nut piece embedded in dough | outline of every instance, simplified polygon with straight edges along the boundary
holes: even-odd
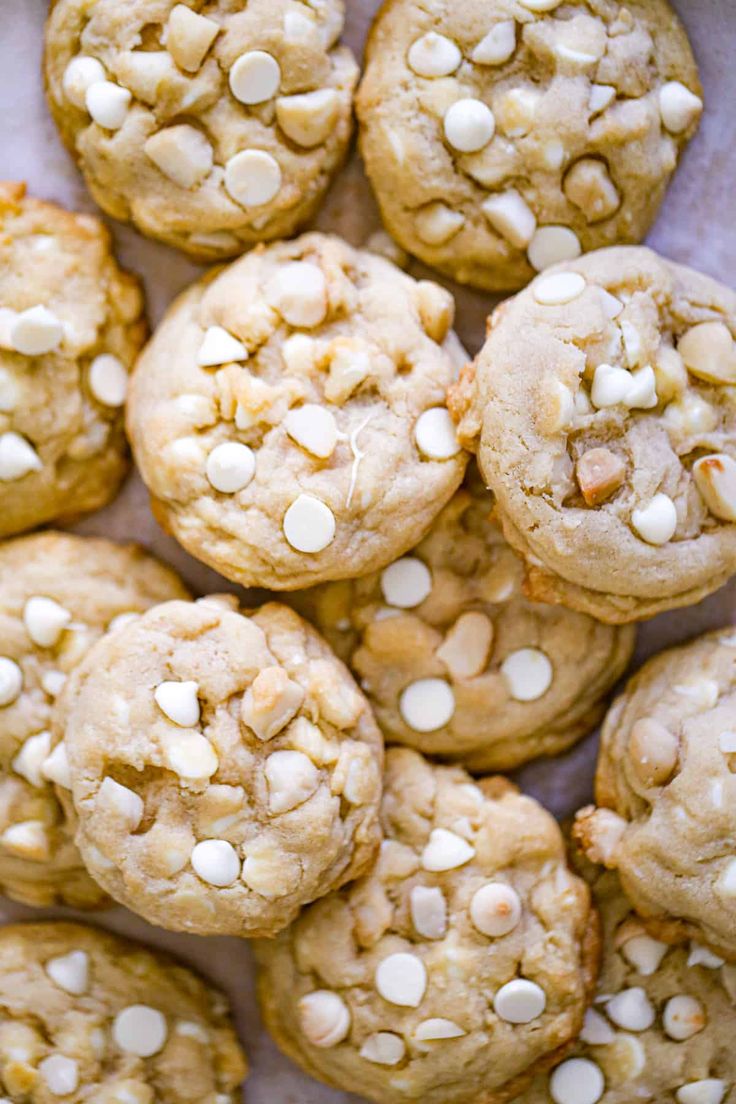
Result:
[[[211,144],[199,130],[187,124],[182,124],[164,129],[148,138],[144,146],[145,153],[156,166],[173,182],[183,188],[190,189],[200,184],[211,171],[213,164],[213,150]]]
[[[471,678],[480,674],[487,665],[493,639],[493,624],[484,613],[477,611],[469,611],[462,614],[448,631],[442,644],[436,651],[437,658],[442,661],[455,679]]]
[[[699,458],[693,466],[693,476],[697,487],[710,512],[719,519],[730,522],[736,522],[736,462],[730,457],[724,454],[716,454]]]
[[[276,101],[275,110],[279,124],[290,139],[305,148],[314,148],[325,141],[334,125],[339,111],[339,102],[337,94],[333,89],[319,89],[311,92],[279,97]]]
[[[202,64],[206,55],[220,30],[220,25],[215,21],[193,11],[186,4],[176,4],[171,12],[166,29],[166,47],[179,67],[188,72],[196,72]]]
[[[627,467],[620,458],[608,449],[600,447],[587,450],[576,463],[576,477],[586,503],[591,506],[597,505],[609,498],[623,483]]]
[[[656,719],[644,717],[635,722],[631,730],[628,749],[635,769],[641,780],[647,785],[664,785],[671,777],[677,764],[679,743],[676,736]]]
[[[736,344],[728,327],[723,322],[703,322],[692,327],[680,338],[677,349],[690,373],[707,382],[718,384],[736,384]]]
[[[260,672],[243,697],[241,707],[241,718],[244,724],[253,730],[259,740],[266,741],[270,740],[290,722],[300,709],[305,697],[305,693],[301,686],[291,680],[285,670],[280,667],[267,667]]]
[[[608,218],[613,215],[620,205],[621,198],[604,162],[598,160],[585,158],[580,160],[570,169],[565,178],[564,189],[567,198],[582,211],[588,223],[593,224]]]

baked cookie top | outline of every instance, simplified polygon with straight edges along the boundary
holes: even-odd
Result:
[[[634,628],[614,628],[562,607],[528,601],[522,594],[523,567],[492,517],[494,501],[473,467],[462,487],[443,510],[418,547],[382,571],[354,580],[329,583],[294,596],[297,607],[311,617],[356,675],[388,740],[459,761],[474,771],[509,770],[538,755],[558,753],[594,727],[603,709],[602,698],[623,672],[634,645]]]
[[[349,49],[337,45],[344,19],[343,0],[329,0],[309,5],[293,0],[248,0],[248,4],[217,0],[194,4],[162,0],[54,0],[46,31],[45,73],[50,108],[66,144],[77,159],[94,198],[109,215],[133,222],[140,231],[207,261],[237,255],[255,241],[291,236],[315,211],[345,156],[352,130],[352,97],[359,70]]]
[[[621,247],[594,253],[542,275],[494,314],[486,344],[454,393],[452,403],[462,441],[477,448],[480,468],[496,495],[506,537],[526,560],[529,596],[568,605],[607,621],[629,621],[695,602],[716,589],[733,573],[736,560],[736,293],[696,271],[673,264],[642,247]]]
[[[430,281],[415,281],[378,256],[352,248],[339,238],[311,233],[293,241],[259,248],[224,270],[208,274],[175,301],[137,364],[128,407],[128,427],[137,461],[160,519],[192,554],[242,585],[292,589],[334,578],[350,577],[380,568],[417,542],[461,481],[466,462],[444,402],[463,350],[451,329],[454,307],[452,295]]]
[[[56,700],[72,670],[101,635],[158,602],[188,596],[176,573],[137,547],[117,545],[106,540],[47,531],[0,544],[0,889],[11,897],[33,905],[51,905],[57,902],[79,907],[95,907],[106,895],[85,871],[52,784],[68,785],[69,766],[61,749],[52,749],[51,729]]]
[[[73,1104],[94,1100],[96,1104],[192,1104],[235,1104],[248,1066],[234,1032],[226,998],[173,958],[100,930],[76,923],[48,922],[8,925],[0,929],[0,1082],[10,1103],[46,1104],[61,1099]]]
[[[366,53],[366,70],[357,99],[363,156],[388,229],[404,248],[457,280],[489,290],[515,289],[527,283],[537,271],[601,246],[640,241],[651,224],[682,149],[696,129],[703,106],[697,70],[685,32],[666,0],[470,0],[385,0],[371,32]]]
[[[618,870],[624,889],[654,935],[673,940],[691,935],[728,959],[736,960],[736,716],[736,633],[728,627],[654,657],[631,679],[609,713],[604,724],[596,784],[597,809],[587,808],[577,815],[576,832],[590,858]]]
[[[616,874],[606,873],[593,882],[593,896],[602,918],[604,950],[597,995],[586,1015],[581,1038],[569,1057],[515,1100],[514,1104],[627,1104],[639,1100],[667,1104],[731,1104],[736,1097],[736,1056],[733,1049],[733,1024],[736,1017],[736,969],[697,943],[675,948],[648,935],[623,894]]]
[[[130,367],[144,341],[143,301],[138,281],[119,269],[112,254],[109,233],[98,219],[25,196],[25,184],[0,181],[0,537],[100,508],[113,497],[128,467],[122,412]]]
[[[597,930],[586,885],[567,869],[563,840],[555,821],[533,799],[523,796],[504,778],[488,778],[478,787],[462,769],[434,766],[410,749],[390,749],[387,758],[382,815],[384,839],[377,865],[367,877],[307,908],[287,931],[256,946],[260,966],[259,991],[266,1023],[281,1048],[307,1072],[339,1088],[359,1093],[380,1104],[420,1100],[430,1104],[492,1103],[506,1100],[537,1068],[544,1068],[579,1030],[597,966]]]
[[[364,872],[378,846],[378,807],[381,789],[382,743],[367,703],[347,671],[312,628],[288,608],[272,603],[246,616],[225,597],[166,603],[98,643],[69,681],[57,730],[70,763],[71,789],[65,793],[77,822],[76,842],[92,874],[114,898],[162,927],[205,934],[272,935],[294,919],[301,906]]]

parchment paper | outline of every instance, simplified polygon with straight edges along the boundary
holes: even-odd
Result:
[[[736,286],[736,63],[736,3],[732,0],[674,0],[687,27],[700,67],[707,102],[704,120],[675,177],[648,243],[659,251]],[[80,177],[62,146],[45,106],[40,75],[43,24],[48,0],[0,0],[0,178],[26,180],[32,192],[79,210],[96,211]],[[85,919],[171,950],[201,970],[230,994],[252,1069],[247,1085],[248,1104],[348,1104],[360,1098],[332,1091],[301,1075],[276,1049],[261,1027],[254,998],[252,963],[247,943],[237,940],[179,936],[152,927],[120,907]],[[141,481],[133,474],[115,503],[77,526],[80,532],[141,541],[178,568],[195,592],[236,588],[189,557],[155,525]],[[145,279],[151,322],[155,323],[173,296],[195,278],[200,270],[180,254],[141,237],[130,228],[111,223],[121,261]],[[520,771],[518,781],[559,816],[567,816],[590,798],[596,745],[594,735],[552,765],[545,759]],[[694,608],[661,616],[640,627],[636,664],[655,651],[707,629],[736,620],[736,582]],[[332,189],[316,226],[342,234],[359,245],[380,225],[375,205],[356,156]],[[495,301],[489,297],[453,287],[457,295],[457,330],[471,354],[482,341],[484,321]],[[379,0],[347,0],[346,41],[360,54],[367,29]],[[0,922],[52,915],[0,900]],[[415,264],[411,269],[416,275],[427,271]],[[56,910],[57,915],[73,916],[70,910]]]

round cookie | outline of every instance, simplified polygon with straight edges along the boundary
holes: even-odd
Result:
[[[549,265],[610,244],[640,242],[653,220],[681,150],[695,132],[703,106],[696,65],[684,30],[666,0],[633,0],[625,5],[587,0],[471,0],[455,5],[444,0],[385,0],[372,29],[366,53],[366,69],[357,100],[362,154],[388,230],[406,250],[458,281],[496,292],[520,287]]]
[[[387,739],[463,763],[472,771],[509,770],[536,756],[558,754],[594,727],[603,711],[603,696],[622,674],[634,648],[633,627],[614,628],[559,606],[529,602],[521,593],[523,567],[492,518],[493,500],[474,469],[415,550],[380,572],[356,580],[329,583],[294,598],[355,672]]]
[[[85,870],[51,783],[67,782],[68,765],[59,750],[52,752],[50,730],[55,712],[55,702],[68,676],[92,645],[107,630],[158,602],[186,596],[185,588],[174,572],[135,546],[121,546],[105,540],[46,531],[0,544],[0,887],[6,895],[32,905],[47,906],[58,902],[77,907],[96,907],[106,896]]]
[[[477,446],[480,469],[496,495],[505,536],[527,563],[527,592],[531,598],[562,603],[608,622],[626,622],[695,602],[720,587],[734,571],[736,562],[736,294],[708,277],[665,260],[644,247],[621,247],[594,253],[536,278],[530,286],[496,310],[484,348],[452,394],[451,405],[463,442]]]
[[[0,181],[0,538],[55,520],[67,520],[101,507],[113,498],[129,466],[122,414],[129,369],[144,341],[143,301],[138,281],[118,268],[111,251],[110,235],[100,221],[26,196],[24,184]]]
[[[207,261],[238,255],[254,242],[290,236],[313,216],[346,154],[352,131],[352,96],[359,72],[351,51],[337,44],[345,18],[342,0],[306,4],[292,0],[248,0],[248,4],[221,0],[195,5],[158,0],[54,0],[46,29],[45,71],[49,106],[65,143],[76,158],[96,202],[111,216],[134,223],[138,230]]]
[[[46,1104],[61,1099],[71,1102],[92,1101],[96,1104],[200,1104],[235,1104],[248,1066],[234,1031],[226,998],[186,967],[166,955],[80,923],[47,922],[4,926],[0,931],[0,1085],[9,1103]]]
[[[701,637],[685,645],[664,652],[647,662],[628,684],[609,712],[604,725],[596,781],[597,809],[590,807],[579,812],[575,831],[591,859],[618,870],[624,889],[653,935],[671,941],[689,937],[704,943],[727,959],[736,960],[736,735],[736,636],[730,627]]]
[[[305,910],[291,928],[256,948],[260,964],[259,990],[265,1022],[283,1051],[314,1077],[382,1104],[421,1100],[426,1104],[493,1104],[509,1099],[537,1069],[546,1067],[579,1031],[597,967],[597,926],[586,885],[567,869],[563,841],[555,821],[538,805],[503,778],[488,778],[478,788],[460,768],[434,767],[409,748],[388,751],[382,814],[385,837],[377,865],[367,877]]]
[[[451,328],[454,307],[451,295],[434,283],[414,280],[377,255],[356,250],[337,237],[311,233],[297,240],[258,248],[225,270],[208,274],[176,300],[137,364],[128,405],[128,427],[137,462],[159,519],[190,553],[241,585],[294,589],[329,579],[350,577],[380,568],[417,542],[461,481],[466,461],[445,406],[445,395],[463,351]]]
[[[295,918],[301,906],[362,873],[374,857],[379,838],[378,809],[381,789],[382,741],[366,701],[343,666],[311,627],[287,607],[272,603],[246,615],[225,597],[166,603],[98,643],[70,680],[58,729],[71,767],[71,800],[77,824],[76,842],[91,873],[114,898],[159,926],[203,934],[272,935]]]
[[[579,1042],[570,1056],[516,1100],[514,1104],[630,1104],[638,1100],[667,1104],[732,1104],[736,1099],[736,1056],[733,1049],[733,1025],[736,1018],[736,970],[698,944],[674,948],[651,938],[634,915],[614,873],[603,874],[593,885],[594,900],[602,916],[604,950],[597,997],[587,1013]]]

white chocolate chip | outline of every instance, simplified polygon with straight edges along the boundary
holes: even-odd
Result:
[[[359,1055],[366,1060],[376,1064],[390,1066],[397,1065],[405,1055],[405,1043],[401,1037],[391,1032],[378,1032],[368,1037],[362,1046]]]
[[[58,697],[62,690],[67,680],[67,675],[60,671],[55,670],[45,671],[41,678],[41,684],[45,693],[54,698]]]
[[[148,1006],[139,1004],[129,1006],[116,1015],[112,1027],[112,1037],[117,1047],[124,1052],[143,1058],[151,1057],[161,1051],[167,1039],[168,1031],[165,1017],[161,1012]]]
[[[636,509],[632,512],[631,521],[633,528],[641,538],[649,544],[657,546],[666,544],[674,535],[677,525],[677,514],[675,506],[671,499],[664,493],[657,493],[646,506]]]
[[[351,1017],[348,1007],[339,995],[329,990],[316,990],[301,998],[298,1002],[297,1006],[301,1030],[311,1044],[320,1048],[330,1048],[336,1046],[346,1038],[350,1029]]]
[[[423,961],[414,954],[400,952],[388,956],[380,962],[375,972],[375,982],[376,988],[381,997],[390,1003],[404,1007],[418,1007],[424,996],[427,984],[427,973]]]
[[[196,72],[202,64],[206,55],[220,30],[219,23],[196,13],[184,4],[177,4],[170,14],[166,29],[166,47],[178,66],[188,72]]]
[[[53,783],[67,789],[71,789],[71,773],[65,745],[63,740],[53,749],[42,765],[42,773],[44,778]]]
[[[254,477],[256,469],[256,458],[250,447],[239,442],[223,442],[214,448],[207,457],[205,468],[207,479],[214,489],[222,493],[233,494],[247,487]]]
[[[92,361],[89,371],[89,387],[95,399],[103,405],[113,408],[117,408],[123,405],[127,396],[128,382],[128,373],[123,363],[116,357],[110,354],[103,354],[98,356]]]
[[[493,624],[486,614],[479,611],[472,610],[461,614],[446,634],[443,642],[434,654],[442,661],[454,679],[459,680],[472,678],[480,675],[487,665],[494,634]]]
[[[313,148],[327,140],[335,125],[340,105],[338,94],[334,89],[326,88],[289,96],[279,97],[276,102],[276,116],[279,124],[286,135],[298,145],[304,148]]]
[[[463,1037],[466,1033],[456,1022],[443,1018],[430,1018],[418,1024],[414,1032],[414,1038],[418,1041],[431,1041]]]
[[[143,817],[144,809],[144,803],[138,794],[107,776],[103,780],[98,792],[97,805],[103,805],[112,810],[121,818],[130,832],[134,832],[139,826]]]
[[[280,750],[271,754],[266,761],[264,771],[269,793],[269,811],[274,814],[284,813],[301,805],[313,795],[319,786],[320,776],[319,771],[308,757],[301,752],[292,750]]]
[[[591,88],[588,105],[589,110],[592,116],[599,114],[607,108],[616,97],[616,90],[614,86],[599,84],[593,84]]]
[[[510,694],[515,700],[526,702],[537,700],[549,689],[553,679],[553,667],[548,657],[539,649],[528,647],[510,653],[501,665],[500,670],[506,682]]]
[[[582,249],[579,238],[569,227],[556,225],[541,226],[536,230],[529,243],[527,253],[529,261],[533,268],[539,272],[559,262],[572,260],[580,256]]]
[[[24,778],[34,787],[41,787],[44,783],[44,777],[42,771],[43,763],[49,754],[51,745],[51,735],[47,730],[29,737],[24,741],[20,749],[13,759],[11,765],[14,772]]]
[[[701,114],[703,107],[703,101],[679,81],[671,81],[664,84],[659,91],[659,108],[661,117],[665,127],[672,133],[679,134],[686,130]]]
[[[18,353],[29,356],[40,356],[56,350],[61,343],[64,335],[64,326],[55,314],[42,305],[38,305],[18,313],[10,327],[10,342],[13,349]]]
[[[599,287],[598,290],[604,312],[607,318],[614,319],[619,316],[624,308],[624,304],[615,296],[602,287]]]
[[[447,928],[447,904],[442,890],[437,887],[413,886],[410,896],[410,911],[414,928],[418,934],[425,938],[434,940],[443,938]]]
[[[616,1033],[605,1018],[594,1009],[588,1008],[585,1013],[583,1029],[580,1033],[580,1040],[589,1045],[608,1045],[616,1040]]]
[[[736,521],[736,461],[724,454],[715,454],[699,458],[693,466],[693,477],[698,490],[711,514],[720,519],[731,522]]]
[[[248,360],[248,353],[243,343],[233,336],[221,326],[215,325],[209,327],[206,331],[197,356],[197,365],[204,367],[211,367]]]
[[[432,575],[425,563],[416,557],[405,556],[391,564],[381,572],[380,584],[383,595],[388,604],[399,609],[411,609],[417,607],[430,595],[432,588]]]
[[[166,680],[159,683],[154,692],[155,701],[163,713],[174,723],[184,728],[190,728],[196,726],[200,719],[200,707],[198,699],[199,686],[196,682],[190,680],[184,681]]]
[[[481,205],[481,209],[492,226],[515,248],[524,249],[529,245],[535,233],[537,223],[535,215],[517,190],[511,188],[507,191],[489,196]]]
[[[495,121],[493,113],[488,106],[479,100],[472,98],[467,98],[456,101],[444,114],[444,131],[447,142],[457,151],[465,153],[477,152],[485,147],[491,140],[495,131]]]
[[[609,1017],[617,1026],[628,1031],[640,1032],[649,1029],[655,1020],[655,1011],[644,989],[640,987],[633,987],[624,990],[612,997],[606,1004],[606,1010]]]
[[[92,118],[100,127],[110,130],[117,130],[122,127],[127,117],[128,111],[132,98],[131,92],[117,84],[108,80],[103,80],[90,85],[86,93],[86,103],[87,109]]]
[[[50,854],[50,843],[47,831],[43,823],[37,820],[29,820],[10,825],[0,836],[0,844],[7,850],[25,859],[29,859],[33,861],[47,861]]]
[[[311,454],[321,459],[326,459],[331,456],[336,446],[338,435],[338,428],[332,412],[318,404],[309,403],[289,411],[283,423],[287,434],[298,444]]]
[[[0,707],[4,707],[13,703],[19,696],[23,687],[23,674],[19,665],[13,660],[8,657],[0,656]]]
[[[63,90],[67,98],[73,105],[81,110],[86,110],[86,94],[88,89],[92,84],[106,80],[106,72],[104,67],[97,58],[81,55],[72,59],[66,67],[62,82]]]
[[[266,299],[281,315],[290,326],[312,328],[322,323],[327,315],[327,286],[323,272],[318,265],[303,261],[294,261],[281,266],[267,284],[265,290]]]
[[[625,395],[624,402],[630,409],[651,409],[657,405],[658,399],[656,388],[656,378],[652,366],[646,365],[631,373],[629,385]]]
[[[454,73],[462,61],[462,55],[457,45],[445,36],[434,32],[428,32],[413,42],[408,51],[407,58],[409,66],[418,76],[428,78],[444,77]]]
[[[196,874],[204,881],[211,885],[218,887],[226,887],[234,883],[238,878],[241,872],[241,865],[240,860],[233,846],[228,841],[217,839],[209,839],[197,843],[191,853],[191,864]]]
[[[201,184],[209,174],[212,169],[214,161],[214,152],[211,144],[202,132],[189,124],[181,124],[166,128],[150,136],[143,145],[144,153],[170,181],[185,189],[191,189]]]
[[[691,996],[682,994],[672,997],[667,1001],[663,1013],[663,1026],[666,1034],[671,1038],[677,1041],[687,1040],[703,1030],[707,1023],[707,1019],[704,1008],[698,1000]]]
[[[181,778],[197,780],[208,779],[217,772],[219,764],[218,757],[209,740],[195,730],[185,729],[180,732],[166,733],[163,739],[163,743],[166,761],[170,769]]]
[[[431,732],[441,728],[450,722],[455,711],[455,697],[452,689],[445,680],[437,678],[424,678],[411,683],[402,691],[399,701],[399,709],[404,722],[416,732]]]
[[[690,945],[690,950],[687,961],[687,966],[692,967],[700,965],[708,969],[718,969],[725,964],[725,960],[711,951],[707,948],[696,943],[692,942]],[[736,751],[736,744],[733,749]]]
[[[538,13],[551,11],[559,6],[562,0],[520,0],[521,4],[529,10]]]
[[[430,245],[440,245],[450,240],[461,229],[465,222],[465,217],[459,212],[454,210],[439,202],[428,205],[416,213],[415,220],[416,231],[421,240]]]
[[[577,273],[569,272],[560,272],[536,279],[532,285],[532,289],[535,300],[541,305],[552,306],[563,305],[576,299],[582,294],[586,287],[586,282],[583,276]]]
[[[263,103],[271,99],[277,92],[281,81],[281,72],[279,64],[271,54],[261,50],[253,50],[242,54],[231,67],[229,78],[230,89],[237,100],[246,105]]]
[[[521,899],[513,888],[501,882],[491,882],[479,887],[472,898],[469,911],[472,922],[478,931],[487,936],[495,938],[504,936],[517,927],[522,915]]]
[[[572,1058],[561,1063],[551,1074],[549,1084],[550,1095],[555,1104],[597,1104],[605,1090],[605,1081],[600,1068],[595,1062],[584,1058]]]
[[[457,868],[466,864],[475,856],[475,849],[465,840],[454,832],[441,828],[431,830],[429,842],[425,846],[422,852],[421,863],[424,869],[431,872],[440,872]]]
[[[634,936],[623,943],[622,954],[641,976],[647,977],[655,973],[668,949],[667,945],[644,934]]]
[[[736,859],[731,859],[721,874],[716,884],[716,889],[719,895],[729,900],[736,898]]]
[[[607,364],[601,363],[595,369],[591,393],[591,399],[593,406],[599,409],[611,407],[624,402],[632,383],[632,374],[625,369]]]
[[[232,198],[242,206],[247,208],[265,205],[275,198],[281,188],[282,174],[278,161],[266,151],[257,149],[248,149],[238,153],[229,159],[225,167],[225,188]]]
[[[449,413],[445,407],[435,407],[423,412],[416,421],[414,434],[417,446],[420,452],[429,459],[438,460],[447,460],[457,455],[461,450],[454,424]]]
[[[471,56],[474,63],[484,65],[501,65],[512,56],[516,48],[516,25],[514,20],[505,20],[494,24],[484,37],[475,47]]]
[[[44,1059],[39,1063],[38,1070],[46,1084],[48,1091],[55,1096],[67,1096],[75,1092],[79,1084],[78,1063],[67,1056],[54,1054]]]
[[[89,982],[89,955],[85,952],[78,949],[67,954],[50,959],[45,964],[45,971],[54,983],[66,992],[78,996],[83,994],[87,991]]]
[[[59,641],[61,636],[72,620],[72,614],[53,599],[42,596],[33,596],[26,601],[23,613],[23,620],[29,636],[32,642],[40,647],[49,648],[55,646]]]
[[[542,1015],[546,1006],[546,995],[543,989],[537,984],[526,979],[517,978],[502,986],[495,995],[493,1003],[494,1010],[500,1019],[510,1023],[519,1024],[528,1023]]]
[[[719,1079],[708,1078],[691,1082],[680,1087],[675,1094],[677,1104],[722,1104],[728,1087],[726,1082]]]
[[[282,526],[287,541],[296,551],[314,554],[326,548],[334,538],[336,525],[334,515],[328,506],[320,500],[308,494],[300,494],[289,507],[284,516]]]

